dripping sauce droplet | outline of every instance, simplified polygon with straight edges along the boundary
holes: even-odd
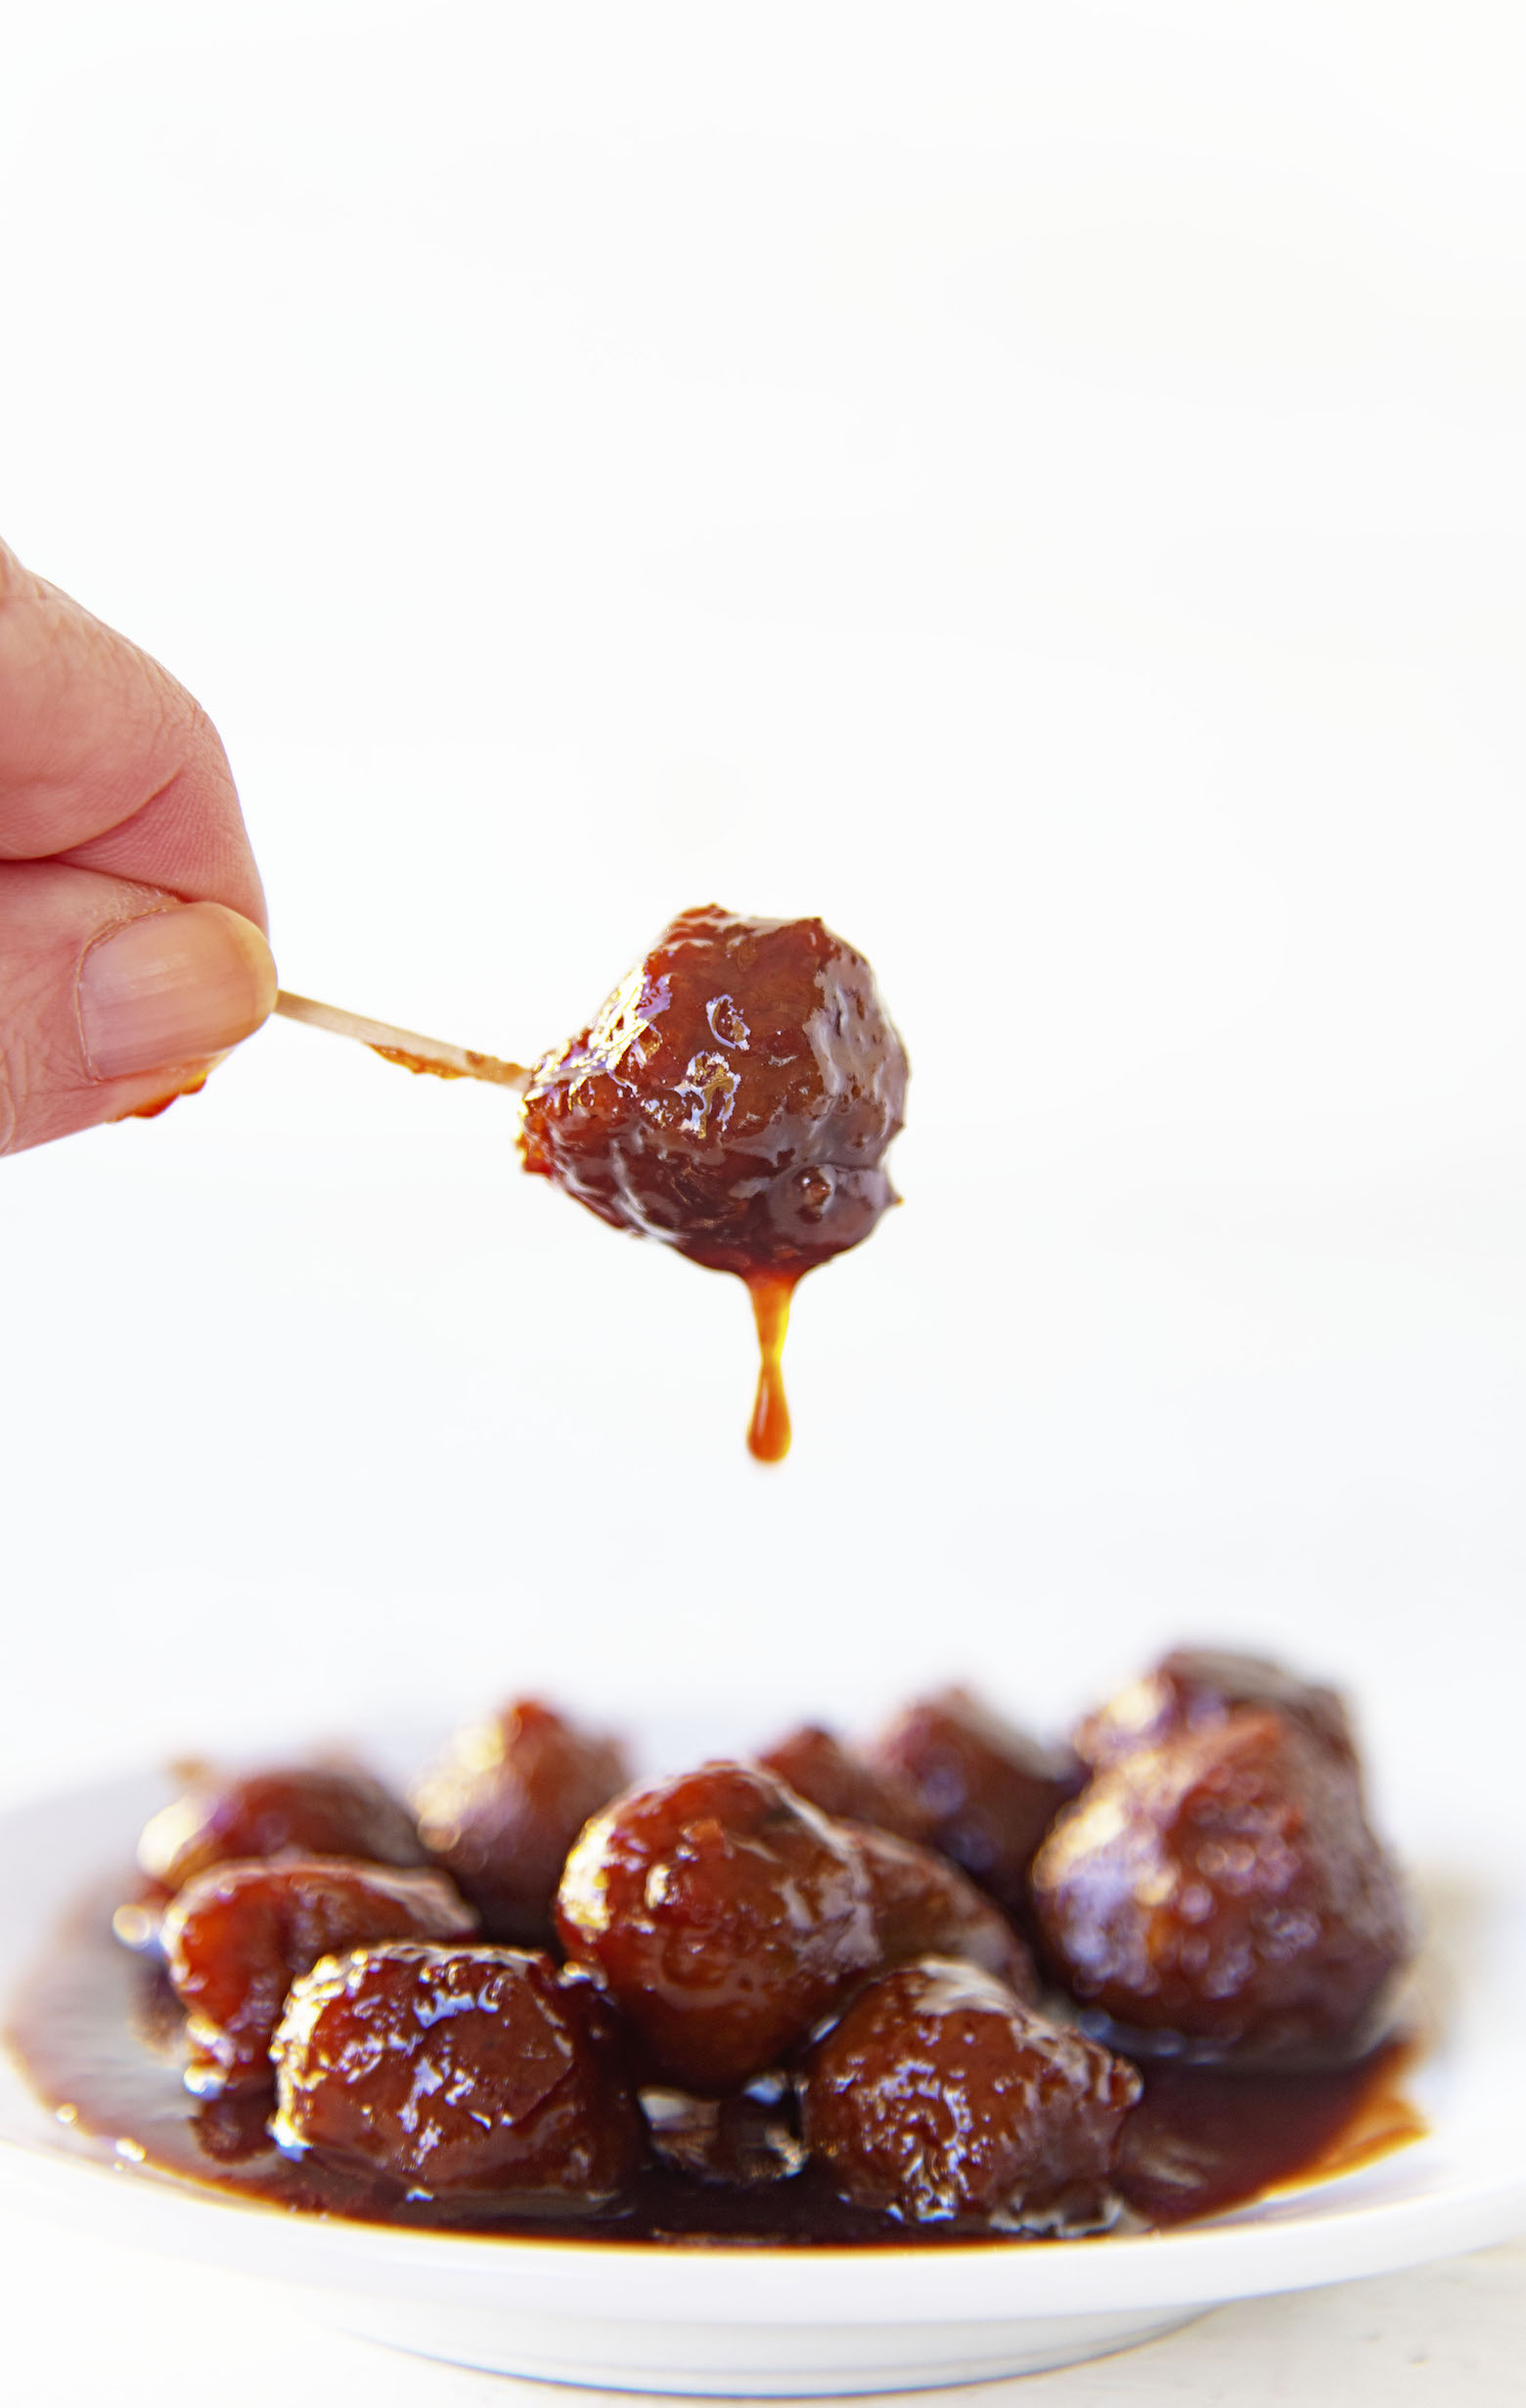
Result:
[[[760,1366],[752,1415],[747,1434],[748,1450],[760,1461],[779,1462],[787,1454],[790,1443],[790,1421],[782,1371],[782,1357],[796,1275],[758,1272],[747,1278],[759,1342]]]

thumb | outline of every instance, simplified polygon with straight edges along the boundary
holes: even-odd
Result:
[[[219,903],[183,903],[156,888],[126,883],[94,870],[57,863],[15,863],[0,867],[0,1152],[17,1151],[159,1102],[198,1083],[216,1056],[259,1027],[274,1005],[277,973],[264,938],[252,922]]]

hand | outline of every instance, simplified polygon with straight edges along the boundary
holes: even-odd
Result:
[[[260,1025],[273,1007],[278,980],[265,937],[265,905],[225,753],[200,706],[156,662],[22,565],[0,542],[0,1154],[162,1103],[202,1081],[218,1056]]]

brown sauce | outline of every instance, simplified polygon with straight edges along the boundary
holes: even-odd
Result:
[[[284,2209],[408,2226],[464,2227],[513,2238],[581,2239],[650,2245],[923,2247],[954,2242],[1012,2246],[1009,2239],[904,2226],[839,2202],[812,2165],[788,2181],[736,2185],[705,2183],[666,2166],[647,2169],[619,2210],[572,2219],[514,2215],[425,2199],[409,2200],[366,2175],[283,2158],[265,2136],[266,2098],[197,2101],[181,2084],[179,2009],[157,1966],[118,1947],[111,1937],[111,1908],[121,1889],[114,1883],[77,1911],[11,2009],[5,2036],[36,2092],[86,2148]],[[1119,2186],[1136,2226],[1166,2227],[1221,2212],[1279,2188],[1347,2172],[1421,2135],[1424,2125],[1400,2091],[1413,2044],[1391,2039],[1349,2066],[1318,2072],[1260,2074],[1158,2063],[1142,2066],[1144,2097],[1130,2120]]]
[[[447,1080],[466,1078],[517,1087],[530,1076],[527,1067],[469,1048],[464,1048],[460,1066],[391,1046],[373,1043],[369,1048],[383,1060],[417,1075],[428,1075]]]
[[[1157,2063],[1142,2067],[1145,2093],[1125,2128],[1119,2186],[1135,2213],[1149,2226],[1165,2227],[1215,2214],[1295,2182],[1334,2179],[1423,2136],[1425,2125],[1399,2086],[1415,2051],[1409,2039],[1389,2038],[1347,2067],[1277,2074]]]
[[[782,1357],[796,1278],[787,1275],[755,1273],[747,1279],[759,1343],[760,1366],[752,1415],[747,1434],[748,1449],[757,1460],[772,1463],[782,1460],[788,1452],[791,1435],[789,1414],[782,1371]]]
[[[119,1117],[150,1120],[161,1116],[172,1104],[186,1096],[194,1095],[202,1092],[207,1082],[207,1074],[203,1073],[167,1094],[136,1107]]]

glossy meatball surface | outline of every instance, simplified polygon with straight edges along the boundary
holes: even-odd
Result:
[[[1130,1752],[1102,1770],[1055,1825],[1033,1865],[1033,1896],[1043,1939],[1057,1972],[1076,1997],[1140,2033],[1168,2034],[1209,2053],[1295,2059],[1342,2052],[1361,2038],[1409,1948],[1409,1922],[1393,1864],[1366,1820],[1359,1777],[1349,1762],[1279,1713],[1245,1708],[1210,1724]]]
[[[270,2044],[292,1983],[327,1955],[384,1939],[464,1940],[475,1933],[477,1918],[442,1874],[394,1871],[330,1858],[288,1858],[215,1866],[183,1887],[165,1913],[160,1937],[169,1980],[188,2014],[186,2085],[200,2095],[271,2085]]]
[[[1000,1982],[968,1965],[930,1957],[902,1967],[868,1984],[808,2057],[801,2086],[802,2131],[807,2148],[847,2199],[910,2224],[942,2223],[981,2228],[1082,2231],[1110,2221],[1116,2207],[1108,2186],[1123,2123],[1142,2087],[1133,2069],[1076,2031],[1057,2027],[1015,1998]]]
[[[579,1979],[561,1977],[546,1955],[492,1947],[453,1948],[393,1941],[326,1960],[294,1984],[274,2043],[279,2106],[273,2132],[283,2148],[315,2150],[366,2165],[415,2194],[517,2197],[571,2211],[605,2202],[634,2173],[642,2156],[641,2118],[606,2034],[605,2009]]]
[[[516,1700],[490,1720],[460,1732],[440,1761],[414,1785],[412,1801],[424,1844],[478,1910],[487,1939],[528,1944],[549,1943],[553,1938],[552,1908],[567,1851],[587,1819],[627,1784],[631,1773],[623,1750],[612,1740],[580,1729],[551,1708],[534,1700]]]
[[[1153,1670],[1128,1685],[1080,1724],[1073,1741],[1077,1756],[1090,1767],[1100,1767],[1141,1745],[1151,1745],[1174,1733],[1217,1723],[1241,1707],[1260,1707],[1279,1714],[1353,1765],[1358,1759],[1345,1703],[1334,1689],[1305,1681],[1272,1660],[1229,1650],[1182,1647],[1167,1654]]]
[[[873,1825],[910,1841],[922,1842],[928,1837],[928,1817],[911,1784],[886,1768],[873,1765],[821,1725],[807,1724],[798,1726],[759,1756],[758,1761],[798,1794],[832,1817]]]
[[[1036,2004],[1040,1986],[1031,1953],[999,1908],[946,1858],[884,1831],[861,1824],[854,1829],[869,1876],[881,1964],[890,1967],[912,1958],[932,1955],[970,1962],[1000,1980],[1019,1998]]]
[[[908,1062],[864,958],[816,919],[776,921],[744,917],[708,906],[682,914],[609,998],[592,1024],[536,1065],[522,1103],[520,1144],[525,1169],[552,1177],[593,1211],[618,1227],[666,1240],[704,1265],[748,1276],[764,1271],[793,1276],[865,1238],[895,1196],[880,1160],[902,1123]]]
[[[855,1976],[875,1966],[879,1945],[869,1877],[855,1838],[755,1765],[720,1762],[630,1791],[592,1820],[568,1856],[558,1900],[557,1925],[570,1955],[593,1968],[643,2043],[651,2077],[703,2096],[735,2091],[781,2061]]]
[[[952,1689],[905,1708],[870,1749],[872,1762],[912,1787],[926,1816],[930,1842],[1015,1915],[1025,1912],[1027,1875],[1033,1854],[1059,1806],[1075,1794],[1079,1779],[1072,1761],[1003,1720],[965,1690]]]
[[[139,1841],[138,1862],[144,1874],[172,1892],[213,1864],[246,1859],[324,1855],[416,1869],[428,1861],[411,1818],[396,1799],[369,1775],[346,1767],[299,1766],[224,1779],[209,1772],[193,1780],[184,1795],[152,1818]]]

